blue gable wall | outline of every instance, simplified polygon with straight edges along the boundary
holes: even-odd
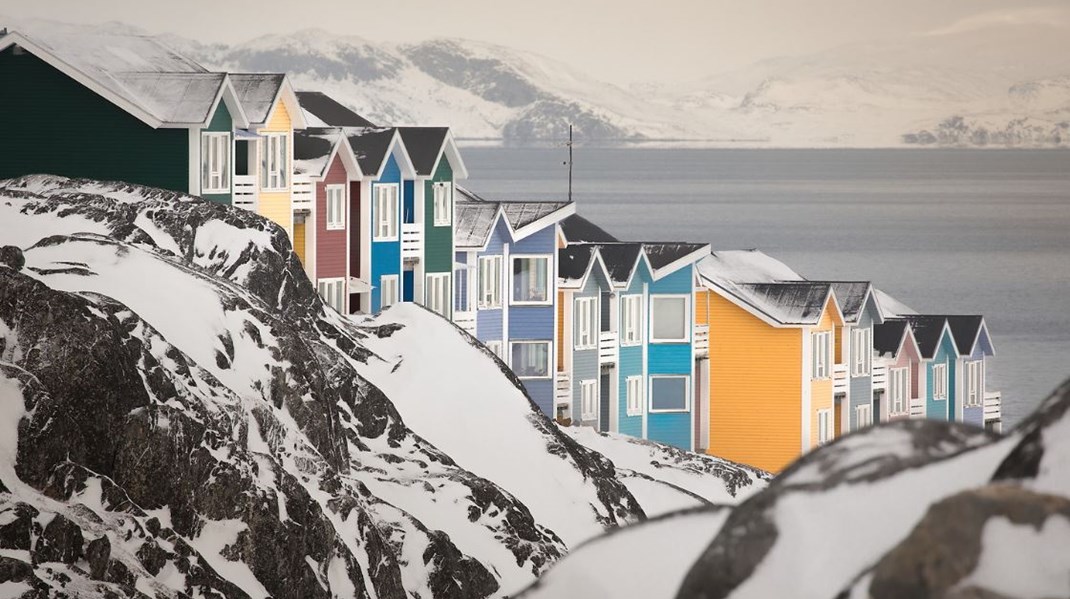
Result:
[[[669,374],[686,375],[691,379],[693,367],[693,358],[691,341],[686,343],[650,343],[648,351],[648,375]],[[649,439],[687,449],[691,449],[692,413],[688,411],[671,413],[649,413],[647,417],[647,435]],[[653,283],[650,288],[650,294],[686,294],[690,296],[693,291],[693,273],[690,265]],[[647,318],[646,334],[649,340],[651,318]],[[693,314],[688,323],[691,330],[689,338],[693,337]],[[647,388],[647,406],[649,409],[650,393],[650,386],[648,381]],[[693,385],[692,379],[689,386]]]
[[[400,275],[401,267],[400,232],[400,217],[398,230],[399,236],[399,241],[374,241],[374,229],[376,220],[375,187],[382,183],[401,183],[401,172],[394,155],[390,154],[381,178],[371,184],[370,215],[368,233],[373,240],[371,244],[371,259],[372,311],[377,313],[381,308],[381,285],[380,280],[383,275]],[[401,284],[399,279],[399,293]]]
[[[870,374],[850,378],[850,395],[849,426],[852,431],[858,429],[856,407],[867,404],[873,405],[872,379]],[[878,308],[872,294],[871,294],[855,328],[860,329],[872,329],[878,314]],[[880,410],[872,409],[873,421],[878,422],[880,418]],[[848,373],[851,373],[851,364],[848,363]],[[849,343],[850,339],[844,340]]]
[[[597,341],[599,316],[597,312],[593,323],[595,327],[595,348],[579,350],[575,348],[578,335],[578,328],[576,324],[575,303],[577,299],[586,298],[596,298],[595,306],[601,305],[597,300],[602,290],[608,289],[608,283],[600,267],[596,265],[587,280],[583,288],[573,293],[569,301],[573,302],[571,308],[573,327],[565,332],[566,339],[562,339],[561,343],[571,343],[573,348],[572,359],[572,398],[571,405],[573,422],[593,425],[597,424],[597,419],[587,420],[581,420],[582,411],[581,382],[589,380],[600,382],[600,375],[599,352]]]
[[[477,298],[473,298],[473,305],[477,311],[477,338],[483,342],[504,340],[503,327],[503,309],[479,309],[476,304]],[[478,266],[478,257],[497,255],[503,255],[504,244],[509,242],[511,238],[508,229],[500,217],[488,241],[486,250],[477,253],[477,268]],[[507,290],[503,288],[503,303],[509,299],[505,294]],[[502,280],[506,280],[504,272]],[[503,348],[504,353],[509,348]]]
[[[926,416],[930,419],[937,420],[954,420],[955,414],[955,379],[957,362],[954,344],[949,333],[945,332],[941,338],[936,354],[926,365],[927,389]],[[942,363],[947,364],[948,400],[935,400],[933,390],[933,365]]]
[[[644,330],[643,343],[635,346],[620,346],[618,369],[619,374],[618,387],[619,433],[642,438],[642,415],[627,416],[627,378],[643,375],[643,351],[647,338]],[[644,283],[649,284],[652,279],[645,263],[640,262],[629,286],[621,295],[642,295],[644,290]],[[623,322],[618,322],[618,331],[623,331]],[[642,388],[646,389],[646,383],[644,379]]]
[[[544,306],[515,306],[510,304],[508,337],[510,341],[523,340],[538,340],[553,341],[555,324],[554,304]],[[517,254],[545,254],[549,256],[548,275],[551,285],[551,300],[554,301],[552,284],[556,271],[556,252],[555,225],[551,225],[542,230],[510,245],[510,256]],[[524,379],[524,384],[533,400],[548,417],[554,417],[553,410],[554,385],[552,377],[555,370],[556,358],[556,349],[551,343],[550,358],[551,379]],[[512,294],[512,264],[505,264],[506,275],[503,302],[510,302]]]

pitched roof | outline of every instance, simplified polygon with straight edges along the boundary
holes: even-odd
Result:
[[[236,93],[246,115],[251,123],[264,123],[267,119],[285,80],[285,75],[277,73],[261,73],[249,74],[231,73],[230,77]]]
[[[873,292],[882,313],[886,317],[896,317],[917,314],[915,310],[904,304],[891,296],[882,290],[877,288],[873,288]]]
[[[904,337],[909,330],[909,323],[903,319],[888,319],[882,323],[874,325],[873,330],[873,347],[882,356],[894,357],[898,351],[902,343]]]
[[[558,250],[558,277],[566,282],[574,282],[582,280],[588,271],[592,261],[597,259],[598,251],[593,245],[570,245]]]
[[[584,217],[575,214],[561,221],[560,226],[565,238],[568,243],[601,242],[615,242],[619,240],[597,225]]]
[[[979,315],[948,315],[946,317],[958,350],[959,354],[964,356],[972,354],[975,341],[980,333],[983,322],[983,317]]]
[[[832,286],[827,283],[803,282],[747,283],[735,286],[739,297],[778,322],[784,324],[813,325],[818,323],[824,311]]]
[[[342,131],[338,128],[310,128],[294,130],[294,171],[298,174],[304,174],[316,177],[322,176],[328,165],[328,160],[336,143],[341,139]]]
[[[504,201],[500,204],[513,231],[520,229],[571,205],[569,202],[549,202]]]
[[[849,323],[854,323],[858,321],[865,307],[866,301],[870,294],[871,284],[865,281],[828,281],[831,285],[836,296],[838,304],[845,321]]]
[[[931,315],[922,315],[914,314],[903,317],[910,325],[922,356],[925,360],[933,358],[938,348],[947,320],[945,316]]]
[[[13,32],[1,38],[3,48],[13,43],[23,46],[51,64],[153,127],[198,125],[207,122],[219,97],[229,85],[229,79],[225,73],[212,73],[194,61],[172,50],[150,36],[115,33],[55,32],[40,30],[30,36]],[[234,120],[244,123],[245,113],[239,108]]]
[[[633,271],[639,261],[640,253],[643,249],[642,243],[609,243],[598,246],[601,257],[612,282],[617,285],[622,285],[627,283],[631,277]]]
[[[417,175],[424,176],[432,176],[434,169],[443,150],[449,131],[449,127],[398,127],[399,132],[415,168]]]
[[[391,148],[391,144],[396,133],[396,128],[359,128],[345,127],[343,131],[347,138],[362,172],[368,175],[379,173],[382,166],[386,160]]]
[[[468,248],[481,247],[485,245],[497,222],[500,211],[498,203],[494,202],[483,201],[467,190],[457,187],[456,191],[454,230],[455,243],[458,248]]]
[[[308,117],[309,125],[370,128],[374,128],[376,125],[325,94],[317,91],[300,91],[296,94],[301,107]]]
[[[653,270],[659,270],[704,248],[708,249],[708,244],[673,242],[642,242],[643,250]]]
[[[786,281],[800,281],[804,278],[781,262],[757,250],[719,250],[712,252],[698,263],[697,267],[700,274],[711,281],[721,281],[727,283],[752,283]]]

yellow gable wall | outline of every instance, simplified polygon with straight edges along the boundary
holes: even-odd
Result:
[[[710,341],[710,438],[708,453],[777,473],[800,455],[801,440],[802,338],[798,328],[777,329],[768,325],[712,291],[709,300]]]
[[[817,447],[819,435],[818,420],[818,411],[824,409],[834,410],[834,403],[833,382],[831,378],[832,364],[829,364],[830,379],[811,380],[810,449]],[[842,320],[838,318],[834,304],[830,297],[818,326],[810,328],[810,332],[833,331],[835,327],[842,326]],[[833,413],[833,418],[831,426],[835,427],[835,414]],[[810,369],[810,363],[803,366]],[[837,435],[834,430],[833,436]],[[833,363],[837,362],[833,358]]]
[[[291,195],[288,189],[281,192],[267,192],[261,191],[259,197],[259,214],[275,222],[284,228],[292,240],[293,236]],[[291,118],[285,105],[280,100],[266,126],[262,128],[260,132],[283,132],[288,133],[287,146],[291,155],[293,142]],[[288,177],[288,182],[292,177],[292,167]],[[261,146],[261,152],[266,150]]]

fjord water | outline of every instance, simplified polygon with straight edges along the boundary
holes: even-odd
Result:
[[[1003,391],[1005,431],[1030,412],[1070,371],[1070,152],[1055,150],[949,150],[585,148],[575,149],[573,194],[579,212],[623,239],[705,241],[715,249],[758,248],[783,261],[807,278],[870,280],[920,313],[984,313],[997,350],[988,370],[988,389]],[[465,185],[493,200],[564,200],[568,190],[565,148],[499,148],[466,147],[463,154],[472,177]]]

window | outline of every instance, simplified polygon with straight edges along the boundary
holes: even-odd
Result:
[[[818,429],[818,444],[822,445],[831,441],[833,437],[832,422],[832,412],[828,409],[823,409],[817,411]]]
[[[892,414],[902,415],[908,413],[908,391],[910,384],[909,368],[896,368],[889,371],[890,378],[889,383],[890,404],[889,409]]]
[[[948,382],[947,367],[946,363],[934,364],[932,369],[933,379],[933,398],[936,400],[946,400],[948,392]]]
[[[329,230],[337,230],[345,228],[345,185],[328,185],[326,188],[326,228]]]
[[[268,190],[284,190],[288,188],[289,154],[287,133],[265,133],[263,140],[264,151],[261,160],[261,188]]]
[[[543,304],[548,303],[550,294],[548,273],[549,269],[549,256],[517,256],[512,259],[513,267],[513,287],[512,302],[518,304]]]
[[[345,290],[344,279],[340,278],[335,278],[331,279],[319,279],[317,285],[318,292],[323,301],[340,313],[345,313]]]
[[[643,295],[626,295],[622,297],[622,326],[621,345],[634,345],[641,344],[643,339],[642,328],[642,319]]]
[[[433,222],[434,226],[449,226],[452,222],[452,184],[447,182],[440,182],[433,185]]]
[[[550,348],[551,342],[547,341],[525,341],[511,343],[512,363],[512,369],[519,378],[546,378],[550,376],[549,364]]]
[[[398,202],[399,186],[395,184],[379,184],[374,186],[375,224],[374,235],[374,241],[396,241],[398,237]]]
[[[690,302],[692,298],[688,295],[674,295],[670,296],[651,296],[651,342],[688,342],[689,336]]]
[[[812,371],[812,379],[826,379],[830,377],[830,365],[832,361],[832,345],[831,341],[832,337],[831,331],[812,333],[812,362],[813,366]]]
[[[966,392],[964,406],[973,407],[981,406],[983,402],[983,370],[981,361],[972,361],[966,363]]]
[[[649,412],[685,412],[690,409],[689,394],[689,376],[651,376],[650,408]]]
[[[873,425],[872,410],[872,406],[868,404],[857,406],[855,410],[856,412],[856,421],[857,429],[861,429]]]
[[[871,370],[872,350],[872,328],[852,329],[852,376],[863,376],[869,374]]]
[[[503,261],[502,256],[485,256],[479,258],[478,266],[479,284],[478,308],[483,309],[501,308],[502,267]]]
[[[449,273],[438,273],[426,275],[426,306],[432,311],[443,316],[448,316],[448,310],[450,295],[450,277]]]
[[[597,381],[593,380],[580,381],[581,407],[581,421],[590,421],[597,420],[598,406]]]
[[[229,166],[230,160],[231,138],[229,133],[203,133],[201,146],[202,174],[202,180],[201,189],[202,193],[227,193],[230,189],[230,170]]]
[[[643,377],[639,376],[634,376],[626,378],[626,416],[635,416],[642,415],[643,405]]]
[[[380,311],[398,302],[398,296],[399,279],[398,275],[385,275],[381,277],[380,284],[381,289],[380,298]]]
[[[597,347],[597,338],[595,333],[596,327],[595,322],[596,298],[588,297],[583,298],[577,298],[575,301],[575,347],[577,350],[592,349]]]
[[[503,358],[502,353],[502,341],[498,340],[493,341],[487,341],[485,344],[488,350],[489,350],[496,356],[500,359]]]

